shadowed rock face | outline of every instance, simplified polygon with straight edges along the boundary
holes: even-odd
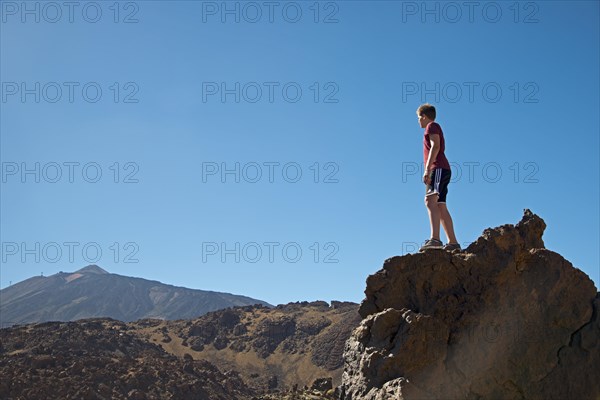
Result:
[[[599,298],[595,286],[588,276],[558,254],[544,248],[542,235],[546,226],[543,220],[526,209],[523,218],[516,226],[507,225],[485,230],[479,239],[462,252],[434,250],[387,259],[382,269],[367,278],[366,296],[359,309],[362,320],[347,342],[344,351],[344,370],[340,392],[342,400],[359,399],[535,399],[598,398],[600,394],[600,325],[598,315]]]

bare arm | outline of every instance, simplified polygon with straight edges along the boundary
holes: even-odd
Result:
[[[440,149],[440,136],[437,134],[430,134],[430,144],[431,148],[430,149],[428,159],[425,168],[425,174],[428,174],[432,168],[432,165],[434,161],[435,161]]]

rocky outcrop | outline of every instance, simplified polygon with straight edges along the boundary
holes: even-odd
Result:
[[[598,313],[599,299],[596,288],[588,276],[558,254],[544,247],[542,235],[546,226],[543,220],[526,209],[522,220],[516,225],[505,225],[484,231],[482,236],[463,251],[430,250],[386,260],[382,269],[367,278],[366,296],[359,309],[362,320],[345,345],[342,384],[338,389],[342,400],[427,399],[600,399],[600,329]]]

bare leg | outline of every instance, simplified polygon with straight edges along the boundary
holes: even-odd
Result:
[[[458,243],[454,232],[453,221],[445,203],[437,203],[439,208],[440,216],[440,220],[447,237],[449,243]]]
[[[430,222],[431,232],[431,238],[435,239],[440,240],[440,209],[437,202],[438,198],[438,194],[433,194],[425,197],[425,204],[428,210]]]

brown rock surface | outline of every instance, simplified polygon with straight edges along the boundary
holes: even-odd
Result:
[[[110,319],[87,319],[71,322],[50,322],[0,329],[0,399],[118,399],[122,398],[157,399],[210,399],[245,400],[292,395],[290,388],[307,386],[320,378],[336,385],[341,383],[343,347],[353,329],[359,324],[358,304],[350,303],[317,301],[292,303],[271,308],[258,305],[229,308],[209,313],[195,319],[173,321],[146,319],[126,323]],[[293,393],[301,398],[320,398],[325,395],[326,385]]]
[[[0,398],[5,399],[164,399],[168,398],[215,400],[249,399],[255,394],[243,381],[237,373],[232,371],[223,372],[206,360],[181,359],[165,352],[160,346],[141,340],[133,334],[129,325],[111,319],[94,319],[74,322],[49,322],[0,330]],[[19,342],[18,338],[23,338],[25,342]]]
[[[523,218],[516,226],[507,225],[485,230],[482,236],[461,253],[434,250],[387,259],[382,269],[367,279],[366,296],[358,309],[363,319],[345,345],[342,384],[338,389],[342,400],[374,399],[600,399],[600,328],[598,314],[599,299],[596,288],[590,278],[558,254],[544,248],[542,235],[546,226],[543,220],[526,209]]]
[[[258,392],[275,390],[284,391],[296,385],[300,387],[309,386],[318,378],[331,378],[335,387],[341,383],[344,346],[352,331],[359,323],[358,304],[349,302],[331,302],[318,301],[310,302],[304,301],[279,305],[273,308],[258,305],[239,307],[212,312],[192,320],[164,321],[155,326],[136,330],[137,334],[159,343],[166,331],[172,341],[163,344],[164,350],[178,356],[188,352],[194,359],[203,359],[215,364],[219,369],[232,369],[238,371],[249,386]]]

